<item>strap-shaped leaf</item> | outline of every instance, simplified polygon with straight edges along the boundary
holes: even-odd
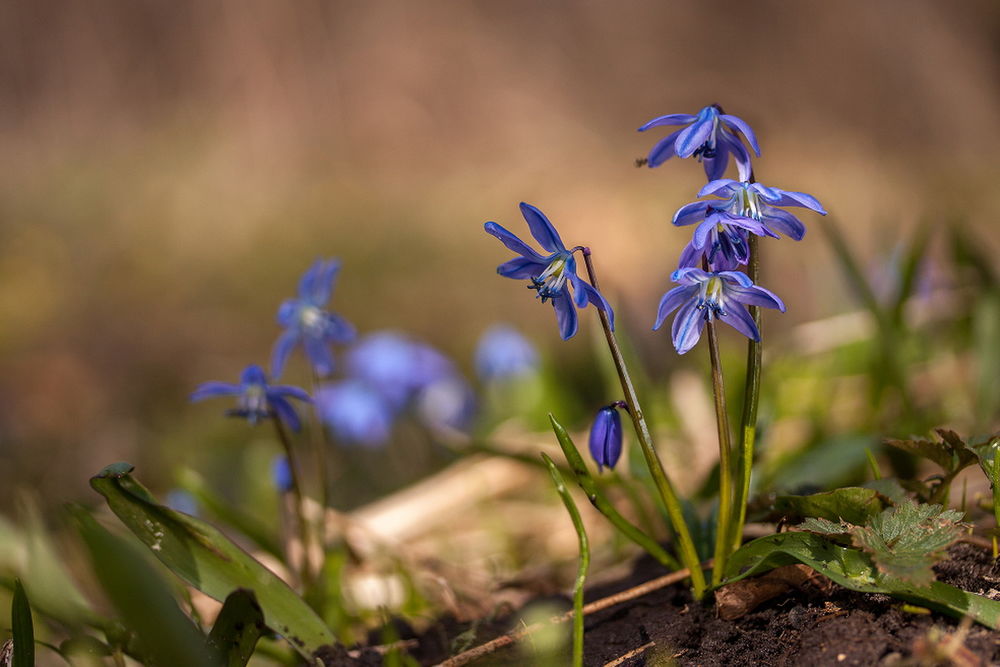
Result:
[[[91,479],[91,486],[104,497],[114,513],[167,567],[183,580],[216,600],[223,601],[235,590],[241,588],[253,591],[262,609],[267,626],[288,640],[302,656],[311,661],[318,648],[335,642],[334,635],[313,610],[282,580],[208,523],[158,504],[150,493],[130,475],[134,467],[126,463],[119,463],[108,467]]]
[[[15,579],[15,585],[11,613],[13,646],[12,667],[33,667],[35,663],[34,652],[34,636],[30,605],[20,579]]]
[[[226,598],[209,636],[209,645],[216,653],[220,665],[227,667],[244,667],[250,659],[259,638],[265,628],[263,614],[252,591],[239,589]]]

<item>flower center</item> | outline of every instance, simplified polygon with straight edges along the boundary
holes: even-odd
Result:
[[[568,254],[557,254],[539,276],[531,278],[532,284],[527,288],[536,290],[543,303],[548,299],[560,295],[563,291],[567,278],[567,266],[571,258]]]
[[[704,158],[712,158],[716,157],[716,145],[720,119],[717,111],[713,107],[708,107],[699,115],[709,115],[712,119],[712,128],[706,140],[693,154],[700,161]]]
[[[760,221],[762,214],[762,209],[758,194],[744,187],[739,190],[734,201],[734,206],[740,215]]]
[[[322,310],[315,306],[300,306],[298,313],[298,319],[301,327],[309,331],[320,331],[323,327],[324,319]]]
[[[265,387],[260,384],[251,384],[243,391],[242,402],[242,407],[251,414],[267,414],[267,400]]]
[[[725,315],[724,304],[724,291],[723,280],[717,276],[713,276],[701,284],[697,308],[704,311],[705,319],[710,320]]]

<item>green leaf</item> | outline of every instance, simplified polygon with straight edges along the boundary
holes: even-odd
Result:
[[[34,654],[34,635],[30,604],[20,579],[15,579],[15,585],[11,613],[13,649],[12,667],[33,667],[35,663]]]
[[[132,545],[111,534],[101,526],[86,511],[77,511],[76,516],[81,534],[90,554],[91,563],[104,592],[120,615],[125,626],[136,634],[142,655],[156,665],[189,665],[193,667],[213,667],[204,636],[180,609],[160,576]]]
[[[807,532],[786,532],[757,539],[745,545],[731,557],[727,570],[730,582],[757,575],[779,566],[798,562],[806,564],[845,588],[861,592],[889,594],[899,599],[933,609],[960,618],[967,616],[990,628],[1000,627],[1000,603],[936,581],[923,588],[881,575],[868,555],[856,549],[835,544],[822,536]]]
[[[244,589],[238,589],[228,596],[218,616],[209,636],[209,646],[217,652],[219,664],[228,667],[244,667],[252,655],[257,642],[265,628],[263,614],[252,591]]]
[[[942,442],[937,442],[926,440],[902,440],[888,439],[884,440],[885,444],[912,454],[932,461],[948,473],[953,474],[976,462],[976,457],[958,437],[954,432],[939,429],[938,433],[942,436]]]
[[[116,464],[105,469],[91,480],[91,486],[105,498],[110,508],[133,533],[175,574],[194,587],[221,602],[234,590],[244,588],[254,592],[263,611],[267,625],[290,642],[308,661],[320,647],[334,643],[335,637],[313,610],[282,580],[208,523],[157,504],[148,491],[129,474],[133,468],[127,464]]]
[[[802,496],[792,495],[778,496],[775,501],[775,509],[793,521],[810,517],[827,519],[831,521],[844,521],[854,524],[863,524],[883,510],[886,504],[875,489],[856,487],[847,487],[831,491]]]
[[[797,527],[802,530],[828,536],[849,535],[853,526],[842,521],[836,522],[823,518],[810,517]]]

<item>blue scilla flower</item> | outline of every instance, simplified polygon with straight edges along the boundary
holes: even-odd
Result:
[[[760,338],[758,328],[743,304],[773,308],[785,312],[785,307],[782,301],[770,291],[754,285],[746,274],[737,271],[707,272],[692,266],[676,270],[671,277],[672,281],[681,285],[667,292],[660,301],[654,330],[659,329],[668,315],[679,308],[672,325],[672,341],[679,354],[684,354],[696,344],[707,320],[718,319],[728,324],[747,337],[758,342]]]
[[[435,381],[421,388],[414,398],[414,409],[417,416],[424,424],[434,429],[450,431],[466,431],[471,423],[476,411],[476,398],[470,387],[464,379],[457,375],[452,375]]]
[[[403,407],[412,397],[415,392],[436,381],[455,375],[457,371],[449,359],[432,347],[414,340],[403,334],[392,331],[380,331],[365,336],[348,350],[346,360],[348,374],[353,378],[362,380],[377,391],[396,409]]]
[[[485,381],[496,381],[524,375],[532,372],[538,367],[538,354],[533,344],[513,327],[505,324],[491,326],[480,338],[475,354],[475,366],[478,374]]]
[[[543,256],[496,222],[488,222],[484,225],[486,232],[496,237],[508,248],[521,256],[499,265],[496,271],[502,276],[517,279],[530,279],[529,288],[536,290],[543,303],[550,299],[556,313],[561,336],[564,340],[574,336],[578,328],[578,317],[575,308],[584,308],[588,302],[607,313],[613,329],[614,321],[613,311],[602,295],[592,286],[577,275],[574,251],[581,248],[567,249],[552,224],[538,208],[521,202],[520,209],[532,235],[549,255]],[[570,295],[569,285],[573,286],[573,296]]]
[[[238,407],[227,411],[227,415],[245,418],[252,424],[276,415],[294,430],[300,429],[300,421],[288,398],[293,398],[306,402],[311,402],[308,393],[301,388],[284,385],[269,385],[266,374],[260,366],[251,363],[243,372],[239,383],[207,382],[200,385],[190,396],[190,401],[198,401],[213,397],[224,396],[237,396]]]
[[[801,240],[805,233],[805,226],[796,216],[778,207],[803,207],[826,216],[826,211],[815,197],[806,193],[780,190],[757,183],[727,179],[718,179],[707,184],[698,192],[698,197],[715,196],[721,199],[696,201],[683,206],[674,214],[673,221],[675,225],[687,225],[702,221],[695,233],[694,243],[707,253],[716,251],[710,240],[726,243],[722,238],[735,230],[774,237],[783,234],[795,240]],[[746,259],[739,259],[739,263],[745,263]]]
[[[195,497],[189,492],[185,490],[175,488],[168,492],[165,499],[165,505],[171,509],[193,516],[198,516],[199,512],[199,506]]]
[[[759,158],[760,150],[756,137],[748,124],[738,117],[722,113],[718,105],[710,105],[699,111],[697,115],[683,114],[670,114],[653,119],[639,128],[640,132],[656,127],[683,125],[687,126],[672,133],[655,144],[648,156],[648,167],[657,167],[673,156],[684,158],[695,156],[702,162],[709,182],[721,178],[727,169],[730,154],[735,158],[741,179],[749,179],[751,172],[751,157],[737,134],[742,135]]]
[[[277,321],[285,330],[274,345],[272,356],[272,376],[279,378],[291,352],[300,342],[314,371],[321,377],[329,375],[334,368],[334,359],[330,348],[331,344],[349,342],[355,337],[354,326],[338,315],[325,309],[330,299],[340,264],[337,260],[325,261],[321,259],[315,262],[301,278],[298,288],[298,297],[283,302],[278,310]]]
[[[323,385],[315,393],[316,408],[320,419],[330,430],[338,440],[344,443],[375,447],[385,444],[391,435],[395,417],[394,409],[378,390],[363,380],[351,379],[336,383]]]
[[[283,455],[276,455],[272,461],[271,470],[273,483],[279,493],[287,493],[292,490],[294,483],[291,466],[287,457]]]
[[[605,466],[612,470],[617,463],[622,453],[622,433],[621,418],[618,410],[619,404],[615,403],[599,410],[592,425],[589,437],[589,450],[600,471]]]

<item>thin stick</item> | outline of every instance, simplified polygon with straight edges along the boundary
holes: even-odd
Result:
[[[706,325],[711,366],[713,390],[719,443],[719,505],[715,552],[715,560],[717,567],[713,568],[712,582],[714,586],[721,583],[731,544],[730,535],[733,507],[733,488],[732,449],[729,423],[726,405],[724,381],[718,343],[718,339],[714,321],[709,320]]]
[[[698,566],[699,561],[692,537],[684,518],[679,499],[656,451],[631,379],[608,316],[604,310],[598,309],[600,320],[621,384],[630,416],[647,465],[655,485],[662,499],[678,541],[680,560],[687,566],[690,573],[694,599],[701,600],[706,586],[704,573]],[[584,248],[582,252],[591,285],[598,291],[599,287],[589,248]]]
[[[550,625],[563,623],[573,618],[575,612],[569,611],[564,614],[552,617],[548,623],[539,622],[502,636],[456,655],[440,663],[435,667],[459,667],[514,643]],[[690,572],[686,569],[656,578],[634,587],[585,605],[581,611],[584,616],[643,596],[649,593],[682,581],[690,576]],[[712,560],[699,564],[700,568],[712,567]]]
[[[655,646],[655,642],[650,641],[643,645],[624,654],[613,660],[606,663],[603,667],[617,667],[633,657],[641,654],[646,651],[646,650]]]

